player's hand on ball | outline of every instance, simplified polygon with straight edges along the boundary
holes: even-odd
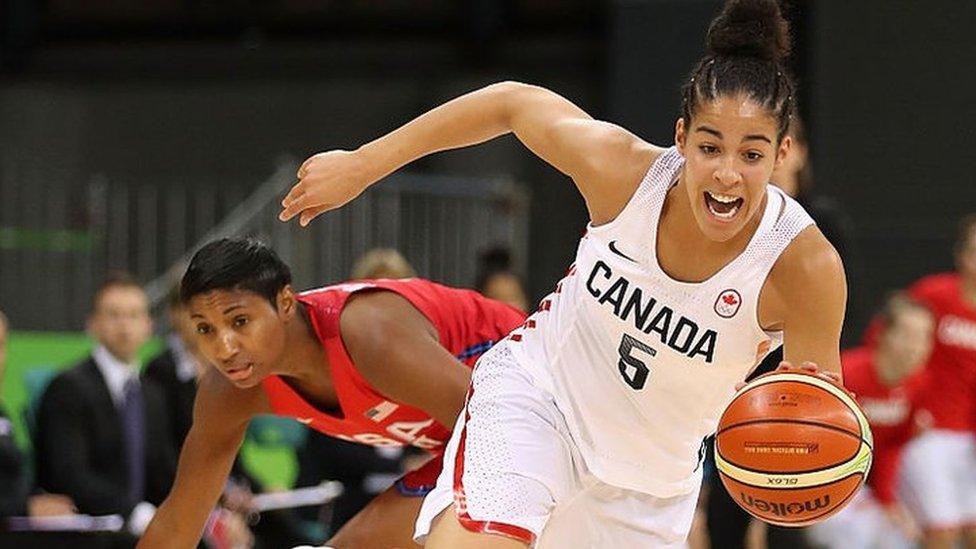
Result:
[[[780,362],[774,373],[780,373],[801,372],[815,375],[832,383],[842,388],[853,396],[843,385],[840,376],[833,372],[825,371],[821,371],[815,363],[808,361],[803,362],[799,367],[795,366],[790,362],[785,360]],[[736,383],[735,390],[738,392],[748,384],[744,381]]]
[[[341,207],[359,195],[378,178],[370,174],[369,165],[359,151],[334,150],[317,154],[309,158],[302,164],[297,173],[298,181],[281,202],[283,209],[279,216],[280,221],[287,221],[299,215],[299,224],[304,227],[314,218],[324,212]]]
[[[841,379],[839,375],[833,372],[825,371],[821,371],[815,363],[808,361],[803,362],[799,367],[795,366],[789,361],[781,361],[776,370],[778,372],[784,372],[799,371],[813,374],[826,379],[836,384],[841,384]]]

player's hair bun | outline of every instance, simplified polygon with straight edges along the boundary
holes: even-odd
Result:
[[[717,56],[743,56],[760,58],[767,61],[780,62],[790,53],[790,44],[789,25],[783,17],[779,6],[776,0],[728,0],[719,15],[712,21],[707,34],[706,43],[709,54]]]

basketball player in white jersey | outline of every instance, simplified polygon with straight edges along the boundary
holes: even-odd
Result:
[[[313,156],[299,169],[299,181],[283,201],[282,221],[298,216],[303,227],[321,213],[347,203],[373,183],[411,161],[434,152],[476,144],[511,132],[534,153],[571,178],[585,199],[591,222],[579,245],[574,265],[526,323],[483,357],[475,369],[467,401],[455,428],[438,484],[423,503],[415,538],[433,548],[500,547],[666,547],[682,545],[691,522],[701,479],[701,442],[714,429],[736,386],[768,351],[784,343],[786,361],[840,374],[839,339],[847,290],[840,258],[798,203],[767,183],[773,170],[789,152],[788,128],[796,93],[782,61],[789,47],[787,27],[774,0],[730,0],[708,30],[708,51],[683,89],[683,114],[676,122],[674,147],[659,148],[611,123],[598,121],[559,95],[539,87],[509,82],[495,84],[448,102],[355,151],[330,151]]]

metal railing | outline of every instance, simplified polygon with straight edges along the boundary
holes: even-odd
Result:
[[[349,277],[350,268],[357,257],[376,246],[399,249],[420,275],[452,285],[470,286],[474,281],[478,253],[489,245],[502,244],[512,248],[516,270],[523,272],[528,240],[528,197],[523,187],[508,179],[437,176],[406,173],[391,176],[345,207],[317,218],[307,229],[277,221],[281,198],[294,181],[297,158],[281,157],[272,175],[257,185],[189,181],[133,184],[95,175],[86,186],[71,191],[54,184],[22,186],[0,177],[0,307],[12,317],[19,330],[77,330],[83,327],[94,289],[109,270],[128,270],[144,281],[154,305],[160,304],[182,273],[191,254],[209,240],[228,235],[256,236],[271,244],[292,268],[297,289],[339,282]],[[14,206],[12,202],[41,205],[42,215]]]

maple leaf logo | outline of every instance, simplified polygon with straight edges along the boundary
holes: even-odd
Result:
[[[732,289],[728,289],[719,294],[715,302],[714,307],[715,312],[720,316],[724,318],[732,318],[738,311],[740,307],[742,298],[736,290]]]

